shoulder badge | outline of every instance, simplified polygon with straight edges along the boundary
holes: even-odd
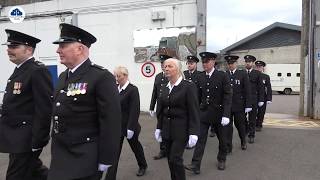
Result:
[[[45,64],[39,61],[34,61],[37,65],[41,66],[45,66]]]
[[[106,70],[106,68],[102,66],[98,65],[94,63],[91,63],[91,66],[102,70]]]

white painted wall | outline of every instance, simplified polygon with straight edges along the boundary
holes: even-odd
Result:
[[[125,65],[129,70],[129,77],[131,82],[138,86],[140,92],[141,110],[148,111],[153,86],[154,76],[150,78],[143,77],[140,71],[142,63],[134,63],[133,34],[134,30],[141,29],[148,29],[185,26],[196,26],[197,20],[197,13],[196,0],[151,0],[147,1],[137,0],[90,0],[90,4],[88,0],[55,0],[50,1],[19,6],[24,9],[27,14],[38,14],[58,11],[72,11],[78,13],[78,26],[88,31],[96,36],[98,40],[91,48],[90,58],[94,62],[107,68],[112,72],[115,67],[119,65]],[[35,57],[44,61],[45,64],[50,65],[55,63],[59,64],[57,54],[55,53],[57,46],[52,44],[59,36],[59,30],[58,25],[64,18],[53,17],[45,18],[33,20],[26,20],[18,24],[13,24],[10,22],[0,22],[0,43],[6,42],[6,37],[4,29],[9,28],[27,33],[35,36],[43,40],[38,45],[36,50]],[[0,91],[5,89],[7,79],[12,73],[14,66],[8,59],[6,53],[6,46],[0,46]],[[166,11],[166,20],[162,22],[153,22],[150,14],[154,11]],[[1,15],[6,14],[10,10],[10,6],[2,10]],[[161,71],[160,64],[156,62],[156,74]],[[59,73],[66,69],[63,65],[59,65],[58,68]]]
[[[253,55],[259,60],[265,61],[268,64],[296,64],[300,63],[300,45],[296,45],[294,46],[290,46],[276,47],[259,49],[255,49],[239,51],[233,51],[232,54],[236,54],[236,55],[240,56],[241,60],[240,61],[242,65],[244,62],[243,57],[248,54]]]

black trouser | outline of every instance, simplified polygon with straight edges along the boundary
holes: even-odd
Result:
[[[166,146],[164,142],[160,142],[160,153],[166,155],[167,154],[166,150]]]
[[[258,107],[257,118],[256,127],[261,127],[262,129],[262,126],[266,110],[267,104],[268,103],[264,102],[264,105],[260,107]]]
[[[39,158],[40,154],[41,154],[42,150],[38,150],[40,151],[33,152],[17,153],[13,153],[9,154],[9,162],[6,176],[6,180],[46,180],[47,178],[48,172],[48,168],[44,166],[42,162]]]
[[[255,136],[256,118],[257,120],[257,103],[253,104],[252,105],[252,112],[251,110],[248,114],[248,125],[247,129],[248,133],[248,137],[250,137],[254,138]]]
[[[246,142],[246,118],[244,110],[243,112],[231,112],[230,121],[230,122],[228,125],[228,136],[227,147],[229,151],[232,151],[232,147],[233,131],[233,121],[238,131],[238,134],[242,144]]]
[[[226,139],[227,141],[228,126],[223,126],[221,125],[222,113],[220,112],[214,111],[210,108],[206,109],[208,110],[201,110],[200,115],[200,135],[195,148],[192,159],[192,164],[196,166],[196,167],[200,169],[201,163],[205,148],[207,140],[208,132],[208,130],[213,120],[213,127],[219,141],[219,151],[217,156],[217,160],[220,161],[226,161],[227,152]]]
[[[168,163],[171,175],[171,179],[174,180],[184,180],[186,179],[185,170],[183,164],[183,155],[185,147],[187,143],[187,140],[180,140],[164,139],[164,143],[166,147],[166,148]]]
[[[82,178],[72,179],[75,180],[100,180],[102,175],[102,172],[96,171],[98,172],[94,175]]]
[[[142,168],[147,168],[147,163],[144,155],[144,151],[142,146],[138,139],[139,135],[140,134],[135,132],[132,138],[131,139],[127,139],[130,146],[135,156],[139,167]],[[116,176],[117,172],[118,164],[122,148],[124,138],[126,137],[122,135],[120,143],[120,147],[118,155],[117,162],[109,168],[105,180],[116,180]]]

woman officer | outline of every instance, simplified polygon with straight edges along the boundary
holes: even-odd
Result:
[[[186,145],[192,147],[196,145],[198,138],[200,122],[199,111],[199,105],[197,97],[197,90],[195,84],[183,79],[183,74],[181,70],[181,63],[176,59],[171,59],[164,61],[165,69],[165,74],[169,81],[167,85],[162,87],[163,96],[159,100],[159,110],[157,110],[158,121],[155,133],[155,137],[158,142],[164,142],[167,150],[167,157],[172,180],[186,180],[183,163],[183,155]]]
[[[123,142],[125,135],[131,148],[135,155],[137,162],[139,166],[139,169],[136,175],[139,176],[143,176],[147,168],[147,163],[144,154],[143,148],[141,144],[138,139],[141,127],[138,121],[140,112],[140,102],[138,88],[129,82],[128,77],[128,71],[126,67],[120,66],[114,70],[114,75],[116,79],[118,86],[119,93],[121,102],[122,122],[121,121],[122,127],[122,134],[120,144],[120,148],[118,156],[118,161],[119,161],[120,156]],[[106,177],[106,180],[115,180],[117,171],[118,162],[113,166],[111,166]]]

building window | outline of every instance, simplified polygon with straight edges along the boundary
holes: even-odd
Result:
[[[280,77],[282,76],[282,73],[277,73],[277,76]]]
[[[287,77],[291,77],[291,73],[287,73]]]
[[[296,73],[296,77],[300,77],[300,73]]]

